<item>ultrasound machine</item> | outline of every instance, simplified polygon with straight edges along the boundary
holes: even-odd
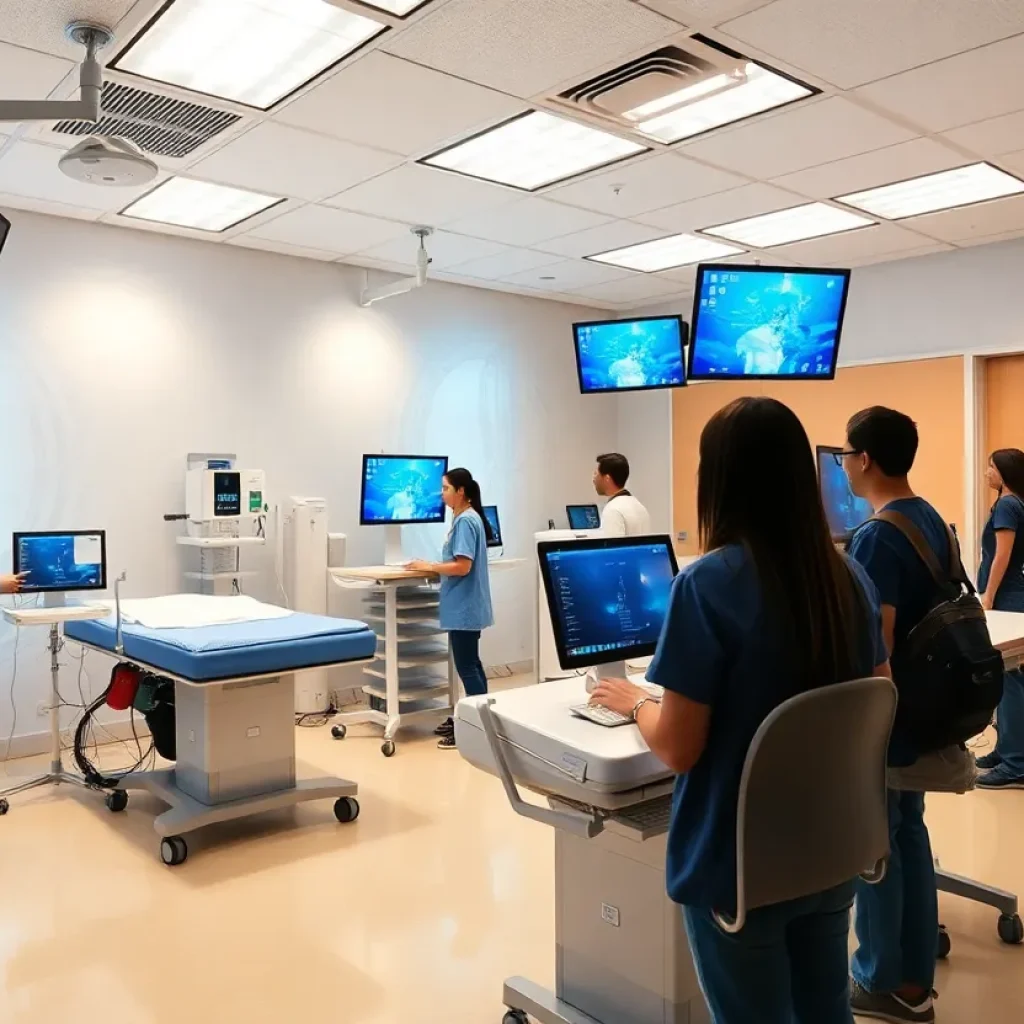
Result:
[[[521,976],[505,980],[506,1024],[620,1024],[708,1024],[710,1017],[698,985],[680,911],[667,897],[664,870],[674,774],[649,750],[634,722],[588,710],[588,677],[579,675],[458,702],[455,717],[457,746],[463,759],[502,780],[506,795],[516,813],[555,828],[556,922],[556,986],[553,992]],[[625,661],[653,653],[664,621],[677,564],[669,536],[639,538],[592,538],[541,542],[538,553],[560,663],[569,670],[590,670],[589,679],[625,675]],[[519,786],[545,797],[546,806],[523,799]]]

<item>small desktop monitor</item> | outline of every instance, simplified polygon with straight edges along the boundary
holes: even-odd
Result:
[[[687,326],[679,315],[576,323],[574,329],[576,359],[581,392],[585,394],[680,387],[686,384],[685,357]]]
[[[0,215],[0,253],[2,253],[10,228],[10,221],[1,214]]]
[[[820,493],[830,531],[834,540],[845,541],[874,513],[868,501],[853,494],[845,471],[837,458],[844,449],[827,446],[817,446],[816,451]]]
[[[585,504],[581,505],[566,505],[567,519],[571,530],[595,530],[601,527],[600,513],[597,504]]]
[[[597,538],[580,541],[540,542],[538,552],[560,666],[568,670],[650,656],[655,652],[668,606],[671,587],[678,569],[670,537],[666,536],[639,538]]]
[[[360,525],[398,525],[444,523],[445,507],[442,498],[443,479],[448,469],[448,457],[393,455],[363,455]]]
[[[488,548],[499,548],[503,547],[503,541],[499,514],[497,505],[488,505],[483,508],[485,517],[491,528],[492,532],[492,537],[487,542]]]
[[[23,593],[61,593],[105,590],[107,583],[106,545],[105,531],[83,531],[15,533],[13,537],[13,570],[16,575],[26,574],[21,586]]]
[[[689,376],[691,380],[757,379],[829,380],[834,377],[850,278],[850,270],[742,266],[734,264],[702,264],[697,271],[689,357]]]

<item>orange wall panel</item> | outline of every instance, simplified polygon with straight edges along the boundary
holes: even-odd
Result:
[[[984,458],[994,449],[1009,447],[1024,449],[1024,355],[1012,355],[990,358],[985,361],[985,427]]]

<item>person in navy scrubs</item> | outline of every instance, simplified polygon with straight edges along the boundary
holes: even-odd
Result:
[[[453,660],[467,696],[477,696],[488,692],[487,680],[479,652],[481,632],[494,624],[488,569],[487,542],[494,534],[484,513],[480,487],[466,468],[450,469],[443,481],[443,500],[453,513],[452,527],[444,544],[441,563],[418,561],[409,562],[410,568],[441,575],[439,619],[441,628],[448,632]],[[450,717],[436,729],[441,749],[455,749],[454,722]]]
[[[781,703],[812,688],[869,676],[889,676],[876,591],[862,569],[834,548],[819,495],[814,454],[803,426],[789,407],[769,398],[741,398],[714,414],[700,437],[697,512],[703,557],[682,571],[674,582],[664,626],[647,679],[666,688],[661,705],[626,680],[601,680],[592,700],[635,719],[649,748],[677,774],[668,844],[666,875],[669,896],[682,906],[695,965],[715,1024],[852,1024],[848,970],[849,913],[854,893],[854,881],[807,897],[751,911],[738,935],[726,935],[712,914],[736,912],[736,825],[741,775],[750,744],[761,723]]]
[[[991,454],[985,480],[998,495],[982,534],[982,557],[978,575],[978,588],[986,610],[1024,612],[1024,468],[1024,452],[1018,449],[1000,449]],[[976,784],[985,789],[1024,789],[1024,674],[1017,669],[1006,673],[1004,681],[1004,693],[997,712],[998,739],[995,751],[978,759],[978,767],[985,771]]]

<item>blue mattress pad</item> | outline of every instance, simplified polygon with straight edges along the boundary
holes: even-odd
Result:
[[[125,623],[122,630],[125,661],[136,661],[192,682],[208,682],[298,670],[372,658],[376,649],[376,634],[365,624],[358,621],[299,613],[294,613],[282,618],[189,628],[157,629]],[[65,637],[114,653],[116,642],[116,619],[112,616],[103,620],[66,622]]]

